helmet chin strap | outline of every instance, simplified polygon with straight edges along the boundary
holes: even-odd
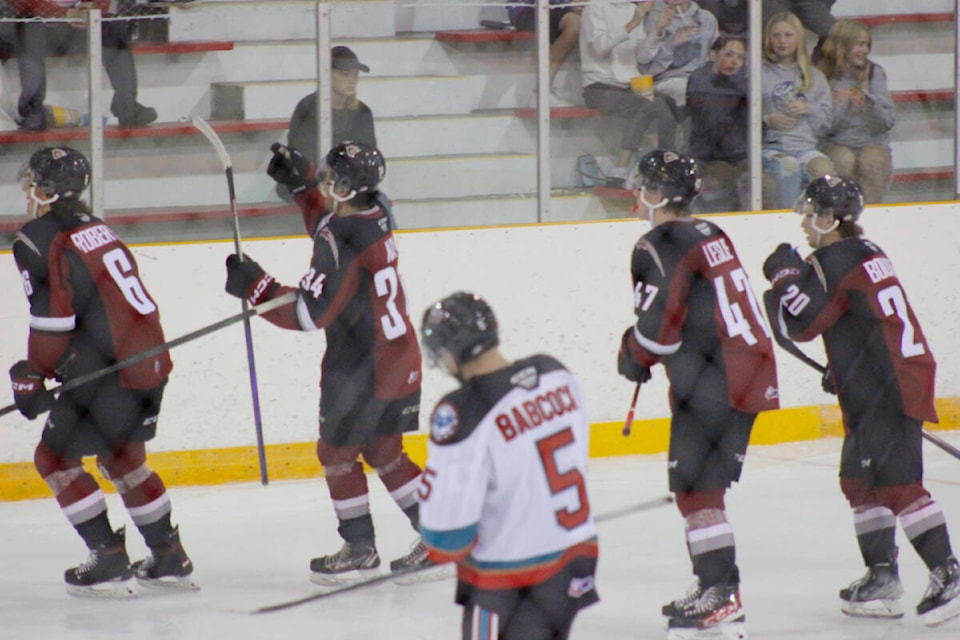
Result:
[[[823,236],[835,230],[839,227],[840,221],[834,217],[829,227],[823,229],[816,224],[816,215],[811,221],[811,227],[817,235],[816,240],[816,247],[819,248],[822,246],[822,240]]]
[[[33,219],[38,217],[40,207],[52,204],[59,199],[59,194],[54,194],[48,199],[42,198],[37,192],[37,184],[31,184],[28,193],[29,204],[28,205],[28,213]]]
[[[668,203],[668,199],[663,198],[657,203],[653,203],[647,200],[646,196],[647,192],[645,186],[641,186],[640,195],[640,200],[644,205],[648,207],[648,220],[652,226],[654,222],[654,214],[656,210],[663,207]]]

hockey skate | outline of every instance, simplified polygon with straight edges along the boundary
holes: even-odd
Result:
[[[390,562],[391,573],[396,574],[395,583],[401,585],[415,584],[440,580],[452,576],[455,572],[453,563],[436,564],[429,559],[426,547],[420,537],[411,546],[411,551],[407,554]]]
[[[901,618],[905,614],[899,600],[903,594],[903,588],[898,574],[897,553],[894,549],[888,562],[869,566],[865,575],[839,591],[842,612],[853,617],[886,618]]]
[[[326,586],[333,586],[346,584],[374,578],[379,574],[380,558],[374,545],[370,544],[344,542],[343,546],[337,553],[312,559],[310,563],[311,575],[310,580],[315,583]]]
[[[667,631],[667,640],[745,640],[747,636],[744,628],[745,618],[740,599],[738,586],[734,584],[716,584],[702,591],[700,595],[668,620]],[[675,605],[679,601],[666,606]]]
[[[121,528],[113,534],[112,539],[90,550],[90,555],[86,561],[80,565],[66,570],[64,576],[67,593],[74,596],[100,598],[124,598],[137,596],[132,580],[133,574],[125,547],[125,529]]]
[[[917,606],[917,612],[924,624],[931,627],[939,626],[951,620],[960,618],[960,565],[954,556],[950,556],[945,564],[935,567],[930,573],[930,583],[921,601]]]
[[[134,563],[131,567],[138,584],[145,587],[162,589],[195,591],[200,588],[192,576],[193,570],[192,562],[185,552],[180,541],[178,527],[174,527],[164,544],[151,549],[151,554],[144,559]]]
[[[695,601],[699,599],[702,594],[700,586],[699,578],[696,578],[694,582],[688,589],[685,595],[670,602],[662,606],[662,615],[669,618],[679,615],[685,609],[691,606]]]

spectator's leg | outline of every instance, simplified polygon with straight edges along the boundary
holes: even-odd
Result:
[[[865,204],[876,204],[883,202],[883,195],[890,178],[892,167],[892,158],[889,149],[882,145],[867,145],[860,151],[855,176],[862,188]]]
[[[703,163],[703,188],[700,196],[696,201],[695,208],[698,213],[712,213],[732,211],[734,207],[737,182],[738,169],[728,162],[718,160]]]
[[[835,0],[792,0],[793,7],[792,11],[797,15],[804,27],[817,35],[818,40],[811,54],[811,60],[816,64],[820,59],[822,47],[831,28],[837,19],[831,14],[831,8]]]
[[[810,182],[825,175],[837,173],[830,159],[822,155],[818,156],[808,160],[805,166],[806,177],[805,184]]]
[[[46,91],[46,74],[45,61],[47,49],[47,27],[42,22],[16,22],[16,32],[15,51],[21,87],[21,91],[18,101],[18,114],[22,120],[22,127],[32,131],[42,131],[46,129],[45,113],[43,107]]]
[[[579,45],[579,35],[581,23],[581,18],[580,14],[567,9],[559,20],[558,27],[559,33],[550,48],[550,56],[549,77],[551,86],[561,66],[567,58]]]
[[[137,102],[138,80],[132,52],[130,48],[133,26],[130,20],[105,20],[102,24],[103,56],[104,67],[114,90],[114,94],[111,104],[111,112],[117,117],[120,124],[124,126],[142,126],[154,121],[157,116],[156,111],[151,108],[145,107]]]
[[[848,177],[855,177],[855,173],[857,160],[855,152],[851,148],[844,145],[832,144],[828,144],[823,150],[833,163],[835,171],[839,176]]]
[[[800,194],[802,182],[802,167],[799,159],[791,155],[775,150],[764,150],[763,155],[763,169],[765,174],[772,178],[776,185],[776,201],[765,202],[764,207],[769,208],[788,209],[792,208]],[[768,193],[765,185],[765,195],[772,195],[772,191]]]

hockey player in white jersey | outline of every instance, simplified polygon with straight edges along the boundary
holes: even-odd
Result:
[[[511,363],[499,352],[498,324],[488,303],[474,295],[459,291],[430,306],[424,314],[421,336],[427,362],[455,376],[462,386],[440,400],[432,414],[428,458],[419,492],[421,535],[434,562],[456,561],[458,581],[455,599],[463,607],[462,640],[565,640],[579,610],[599,600],[595,585],[598,544],[586,483],[589,429],[582,390],[574,376],[552,357],[540,354]]]

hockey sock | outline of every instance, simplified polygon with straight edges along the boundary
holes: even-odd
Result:
[[[686,535],[694,572],[699,578],[703,589],[725,581],[736,573],[735,543],[733,530],[726,518],[725,513],[722,509],[709,508],[696,511],[686,517],[687,530]]]
[[[895,537],[896,518],[891,510],[883,506],[875,505],[866,507],[859,507],[855,509],[853,515],[855,532],[863,560],[866,566],[873,566],[896,560]]]
[[[355,518],[339,519],[338,532],[343,539],[351,544],[375,546],[375,534],[374,527],[371,515],[368,513]]]
[[[949,537],[944,515],[938,504],[929,498],[915,502],[899,514],[901,525],[912,545],[929,569],[942,565],[952,553]]]
[[[91,519],[74,525],[76,530],[90,550],[107,545],[114,540],[115,536],[114,532],[109,522],[106,511],[102,511]]]
[[[151,549],[161,548],[166,547],[169,543],[170,536],[173,531],[173,527],[171,521],[171,514],[168,512],[161,517],[159,521],[144,525],[137,525],[147,546]]]

